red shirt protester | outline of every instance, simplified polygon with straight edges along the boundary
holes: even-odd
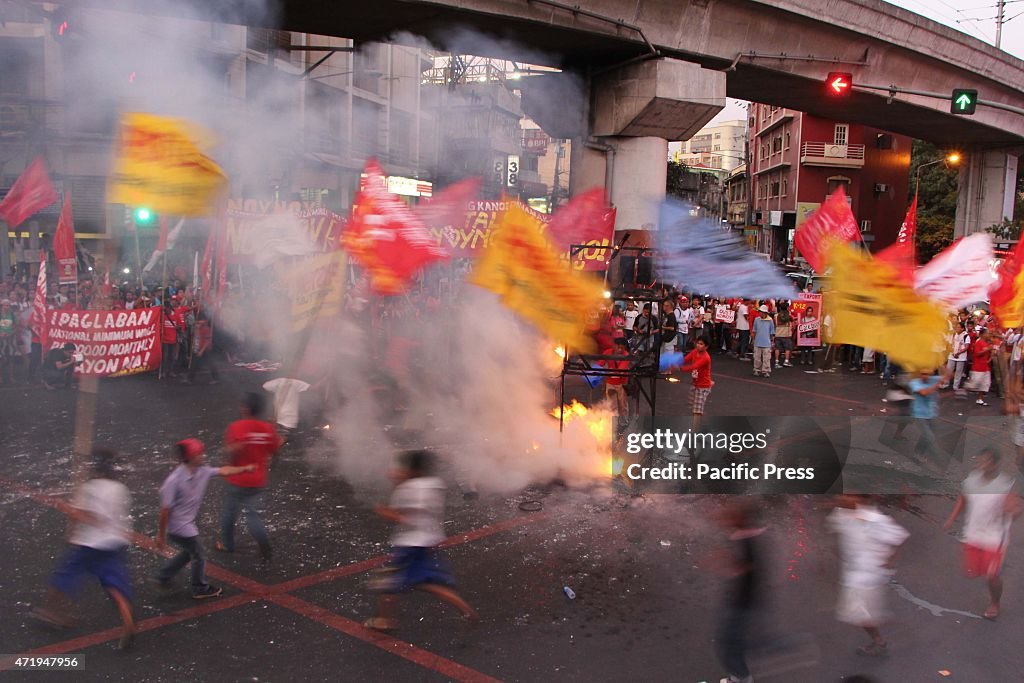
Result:
[[[601,365],[610,369],[621,370],[628,370],[630,366],[630,359],[625,355],[622,360],[613,360],[601,361]],[[606,380],[609,385],[618,386],[624,385],[628,381],[627,377],[608,376]],[[619,351],[614,348],[607,348],[602,351],[602,355],[620,355]]]
[[[236,474],[225,477],[228,482],[239,487],[266,487],[269,460],[281,445],[281,438],[272,424],[256,418],[243,418],[230,424],[225,433],[225,444],[232,453],[231,462],[232,466],[257,465],[255,471]]]
[[[693,382],[694,386],[701,389],[706,388],[711,388],[712,384],[711,371],[711,360],[709,355],[706,350],[700,352],[696,348],[684,356],[683,364],[680,368],[680,372],[692,372]]]
[[[992,348],[990,344],[986,341],[984,337],[980,337],[974,344],[973,349],[973,357],[971,370],[977,372],[986,372],[990,370],[990,360]]]
[[[169,312],[167,308],[164,308],[162,318],[162,333],[161,340],[163,344],[177,344],[177,315],[173,310]]]

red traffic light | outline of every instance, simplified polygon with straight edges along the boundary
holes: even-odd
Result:
[[[845,72],[830,72],[826,79],[826,90],[829,95],[834,96],[845,96],[849,94],[852,88],[853,82],[852,74]]]

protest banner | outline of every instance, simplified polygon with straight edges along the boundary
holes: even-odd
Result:
[[[821,346],[821,323],[822,295],[813,293],[800,293],[792,304],[793,314],[797,322],[797,347],[814,347]]]
[[[446,249],[456,258],[481,258],[496,240],[498,218],[515,200],[468,201],[464,219],[461,223],[440,227],[427,226],[435,244]],[[554,216],[540,213],[526,206],[520,207],[535,220],[535,227],[542,234],[547,236],[559,249],[559,258],[568,266],[569,262],[574,270],[601,271],[605,269],[608,256],[608,249],[612,246],[612,230],[615,218],[614,209],[605,210],[597,220],[583,223],[581,229],[573,232],[571,236],[571,243],[587,246],[570,258],[569,245],[557,234],[548,234],[548,228],[555,220]]]
[[[287,219],[289,224],[297,219],[302,226],[303,234],[296,236],[296,241],[311,242],[319,252],[327,252],[336,249],[346,220],[334,212],[310,202],[278,202],[258,200],[229,199],[225,216],[226,255],[228,263],[235,264],[255,263],[266,244],[268,219],[275,216]]]
[[[85,361],[76,367],[76,375],[114,377],[141,373],[159,369],[161,357],[160,330],[162,310],[158,307],[131,310],[49,310],[47,342],[44,346],[44,353],[68,343],[75,344],[77,352],[83,354]]]
[[[714,319],[716,323],[723,323],[730,324],[734,322],[735,318],[735,310],[729,306],[724,304],[716,304],[715,309],[715,317]]]

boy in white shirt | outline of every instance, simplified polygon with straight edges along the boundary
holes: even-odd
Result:
[[[870,645],[857,649],[858,654],[873,656],[889,656],[888,644],[881,636],[880,627],[888,617],[887,602],[888,584],[894,572],[893,565],[897,551],[910,534],[905,529],[877,508],[872,497],[864,495],[843,496],[842,505],[831,512],[826,520],[829,530],[838,534],[842,562],[839,599],[837,605],[837,619],[863,628],[872,640]]]
[[[1001,596],[1003,587],[1000,572],[1008,543],[1011,522],[1020,514],[1019,499],[1013,491],[1016,479],[1000,472],[1001,454],[993,449],[985,449],[979,454],[978,465],[964,481],[962,491],[944,527],[948,531],[965,508],[967,513],[963,531],[964,569],[966,575],[971,578],[984,576],[987,580],[990,597],[990,604],[982,616],[993,621],[999,614]]]
[[[52,625],[63,627],[71,625],[70,610],[79,591],[81,580],[87,573],[93,575],[115,603],[123,623],[123,630],[119,645],[120,650],[129,648],[134,640],[135,626],[132,611],[133,590],[127,567],[130,497],[127,487],[116,479],[115,453],[99,448],[93,454],[92,477],[78,488],[72,501],[72,509],[67,513],[73,523],[69,540],[71,549],[51,578],[49,591],[43,607],[34,611],[37,617]]]
[[[477,619],[476,611],[454,590],[454,578],[437,556],[436,548],[445,538],[442,528],[445,498],[445,486],[442,480],[434,476],[434,454],[425,450],[405,452],[401,457],[401,467],[392,474],[396,485],[389,504],[375,506],[375,512],[381,517],[396,524],[392,537],[392,554],[387,566],[372,584],[373,589],[381,593],[378,603],[378,615],[364,622],[365,627],[381,631],[390,631],[396,628],[397,594],[415,588],[425,591],[456,607],[466,619]]]

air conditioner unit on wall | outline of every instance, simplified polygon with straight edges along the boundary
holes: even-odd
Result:
[[[844,158],[847,156],[847,145],[837,145],[834,144],[825,146],[825,157]]]

